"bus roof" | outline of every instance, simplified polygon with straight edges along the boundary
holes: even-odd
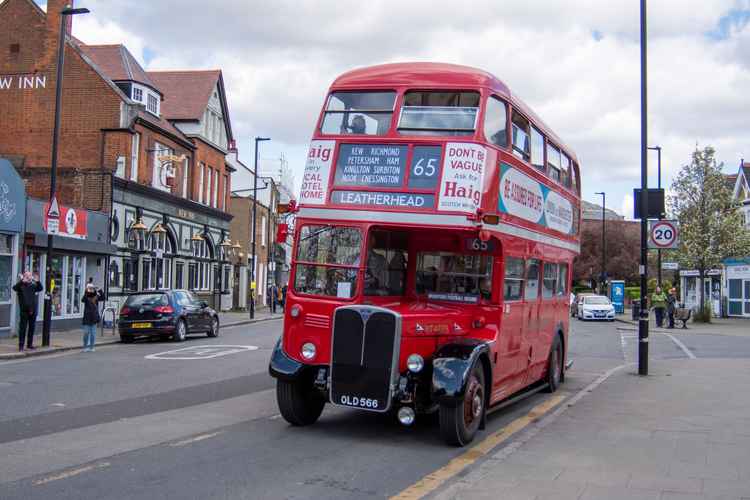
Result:
[[[443,88],[460,89],[485,88],[502,97],[533,122],[536,127],[565,151],[572,160],[578,163],[576,155],[544,122],[536,113],[519,98],[513,95],[508,87],[502,80],[483,70],[467,66],[445,63],[423,62],[410,62],[406,63],[392,63],[359,68],[340,75],[331,85],[331,90],[348,90],[372,88],[385,88],[408,87],[418,89],[436,89]]]

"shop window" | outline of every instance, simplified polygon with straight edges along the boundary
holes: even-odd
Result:
[[[121,288],[121,278],[120,265],[117,260],[111,260],[109,267],[109,286],[115,288]]]
[[[184,262],[177,262],[175,266],[175,278],[174,287],[179,289],[183,288]]]
[[[9,302],[12,296],[11,291],[14,279],[13,266],[13,246],[14,236],[7,234],[0,234],[0,302]]]

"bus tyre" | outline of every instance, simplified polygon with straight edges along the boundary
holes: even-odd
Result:
[[[323,398],[315,391],[311,384],[307,384],[297,381],[296,382],[281,380],[277,380],[277,401],[281,414],[286,421],[295,426],[303,426],[310,425],[316,422],[321,415],[325,402]]]
[[[448,444],[455,446],[465,446],[473,440],[484,416],[485,408],[485,388],[484,373],[480,362],[477,362],[473,367],[468,379],[465,395],[462,400],[453,405],[441,404],[439,409],[440,431],[443,438]]]
[[[563,350],[559,335],[555,335],[548,359],[546,381],[545,379],[547,385],[546,392],[553,393],[559,388],[563,378]]]

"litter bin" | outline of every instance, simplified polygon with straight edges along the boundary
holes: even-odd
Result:
[[[638,321],[640,316],[640,300],[634,300],[632,303],[632,320],[634,321]]]

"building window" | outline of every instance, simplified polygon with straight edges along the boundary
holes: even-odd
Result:
[[[137,182],[138,178],[138,165],[139,161],[140,141],[140,133],[135,133],[132,138],[131,145],[131,165],[130,180]]]
[[[199,177],[198,198],[197,202],[203,204],[204,194],[204,186],[205,168],[205,164],[201,163],[200,166]]]
[[[265,247],[267,242],[266,243],[267,237],[266,232],[267,220],[265,215],[261,217],[261,243],[263,247]]]
[[[184,262],[177,262],[175,266],[175,277],[174,288],[180,289],[184,287],[183,283],[184,267]]]
[[[132,95],[132,99],[136,101],[141,102],[143,101],[143,93],[141,88],[133,86],[133,90]]]
[[[225,174],[223,177],[223,181],[221,197],[221,209],[225,211],[227,210],[226,204],[227,194],[228,184],[229,180],[228,175]]]
[[[0,234],[0,276],[3,276],[0,280],[0,303],[6,303],[10,302],[12,297],[11,290],[13,283],[14,274],[13,265],[13,255],[15,251],[14,236],[9,234]]]
[[[123,272],[123,291],[137,291],[137,280],[138,260],[127,259],[124,261]]]
[[[188,270],[188,289],[192,290],[196,289],[197,281],[197,263],[189,263]]]
[[[218,207],[218,186],[220,178],[217,170],[212,170],[213,174],[212,176],[213,188],[212,205],[214,208]]]
[[[159,102],[158,97],[151,93],[148,93],[147,100],[147,110],[158,117],[159,111]]]
[[[182,190],[182,194],[183,198],[188,198],[188,189],[189,167],[189,159],[185,158],[183,162],[183,169]]]

